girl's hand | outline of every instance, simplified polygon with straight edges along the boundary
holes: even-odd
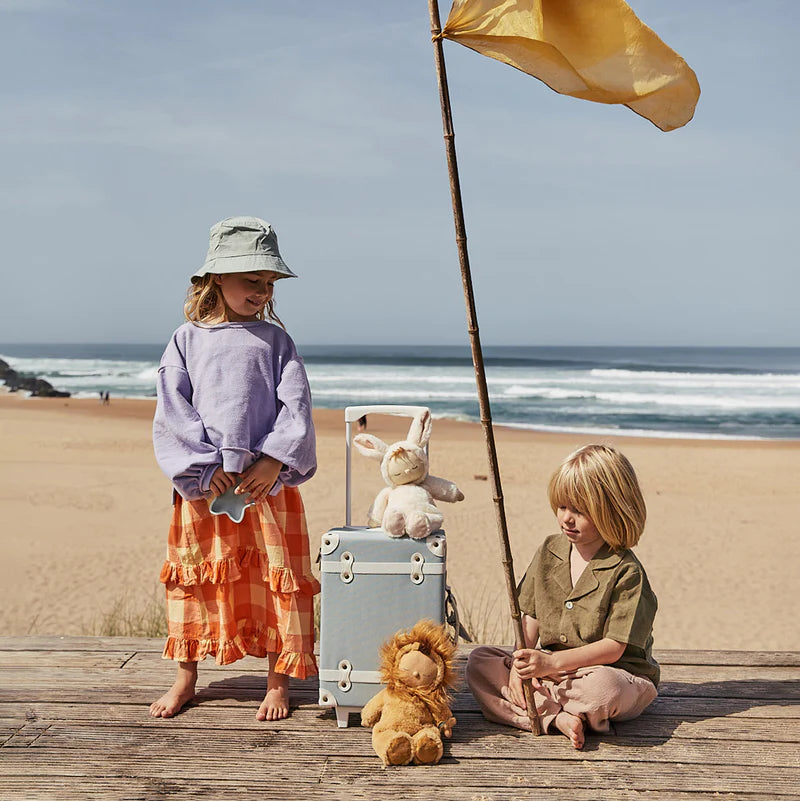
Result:
[[[242,473],[242,480],[235,492],[239,494],[250,493],[250,502],[261,502],[266,500],[284,464],[269,456],[265,455],[261,457]]]
[[[210,491],[216,496],[221,495],[231,487],[235,485],[238,478],[237,474],[226,473],[220,465],[213,473],[210,482]]]
[[[512,664],[512,673],[515,669],[522,680],[535,679],[539,677],[547,676],[558,673],[552,655],[536,649],[521,649],[516,651],[512,655],[514,660]],[[538,685],[537,681],[534,685]]]

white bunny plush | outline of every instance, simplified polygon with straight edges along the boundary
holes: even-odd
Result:
[[[358,434],[352,439],[355,446],[363,455],[381,462],[381,472],[387,485],[376,497],[368,513],[368,525],[381,526],[390,536],[399,537],[406,533],[413,539],[422,539],[441,527],[443,516],[434,503],[434,499],[452,502],[464,500],[464,495],[453,482],[428,474],[428,459],[424,448],[430,439],[432,422],[429,409],[418,414],[413,420],[406,440],[389,445],[371,434]]]

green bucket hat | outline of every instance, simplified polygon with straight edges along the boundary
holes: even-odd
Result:
[[[225,219],[215,224],[210,230],[210,239],[208,253],[203,267],[192,276],[192,280],[201,278],[209,273],[218,274],[246,272],[265,270],[275,273],[280,277],[297,277],[280,256],[276,233],[270,224],[259,218],[242,216]]]

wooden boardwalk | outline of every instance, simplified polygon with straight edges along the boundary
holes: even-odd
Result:
[[[458,693],[454,707],[459,722],[439,766],[384,769],[372,751],[369,731],[356,726],[337,730],[333,710],[318,708],[315,682],[292,682],[294,711],[287,721],[260,724],[254,714],[263,693],[264,661],[249,658],[227,668],[201,664],[198,701],[173,720],[150,719],[146,707],[170,682],[174,668],[160,659],[161,640],[63,637],[0,638],[0,797],[1,801],[200,799],[421,799],[488,801],[504,799],[653,799],[800,799],[800,653],[664,651],[657,653],[664,674],[659,697],[639,720],[617,725],[614,735],[588,735],[585,750],[575,752],[561,735],[536,737],[484,722],[467,690]]]

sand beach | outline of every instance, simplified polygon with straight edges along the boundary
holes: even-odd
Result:
[[[519,578],[541,540],[556,529],[544,492],[551,471],[568,452],[590,441],[610,442],[628,455],[640,475],[648,507],[648,526],[637,550],[660,601],[655,631],[656,648],[800,650],[800,628],[796,596],[800,543],[799,442],[655,439],[547,434],[497,427],[495,431],[516,574]],[[94,399],[32,398],[0,391],[0,585],[0,634],[90,634],[100,617],[123,597],[132,605],[143,604],[160,592],[157,578],[164,553],[171,491],[152,454],[150,429],[154,406],[153,400],[115,400],[104,406]],[[431,444],[431,472],[455,481],[467,496],[463,503],[442,505],[448,537],[448,575],[464,618],[491,640],[500,640],[508,618],[483,432],[477,424],[435,419]],[[344,443],[341,411],[316,410],[319,472],[303,489],[313,553],[326,529],[344,522]],[[353,523],[360,523],[381,482],[374,464],[354,454]],[[386,439],[401,437],[407,424],[390,418],[370,418],[370,431]]]

